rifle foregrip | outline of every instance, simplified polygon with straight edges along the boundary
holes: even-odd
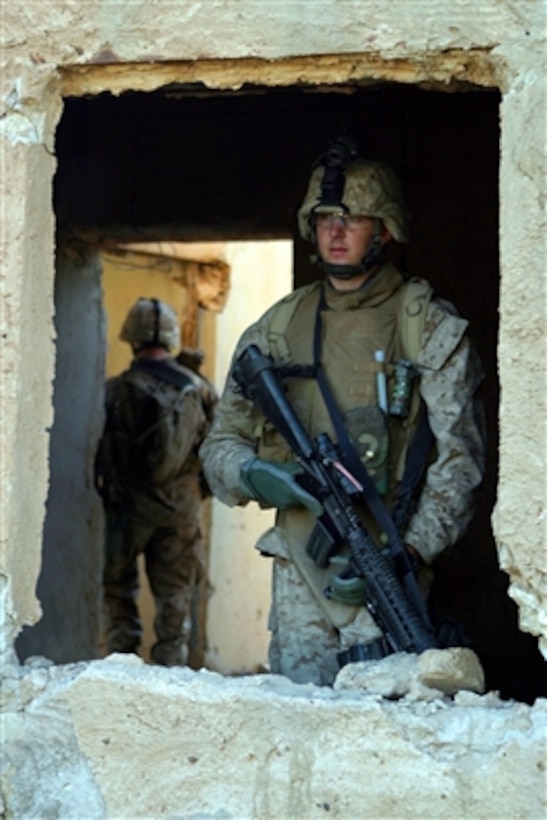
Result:
[[[390,563],[375,545],[363,544],[362,532],[355,530],[348,533],[346,538],[351,551],[352,557],[358,571],[365,578],[367,589],[367,607],[386,636],[394,651],[403,651],[420,653],[426,649],[438,647],[438,643],[432,631],[427,628],[419,614],[408,598]]]

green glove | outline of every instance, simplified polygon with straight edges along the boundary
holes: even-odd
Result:
[[[322,515],[323,509],[319,501],[302,487],[295,478],[302,473],[302,468],[295,462],[269,462],[256,457],[245,462],[240,469],[241,486],[249,496],[266,506],[271,506],[283,510],[303,506],[309,509],[315,516]]]

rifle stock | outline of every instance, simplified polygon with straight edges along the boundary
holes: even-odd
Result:
[[[431,627],[405,590],[394,569],[391,561],[376,545],[362,523],[351,499],[363,490],[359,483],[344,466],[337,448],[326,433],[322,433],[312,442],[289,402],[271,356],[264,356],[256,345],[249,345],[235,362],[232,374],[235,381],[244,394],[264,415],[284,438],[297,457],[304,471],[304,487],[316,496],[323,505],[324,512],[318,520],[318,525],[333,549],[344,543],[348,545],[351,555],[351,568],[365,580],[366,591],[364,603],[384,635],[391,651],[421,652],[438,645]]]

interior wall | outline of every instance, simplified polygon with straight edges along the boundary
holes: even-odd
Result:
[[[106,326],[106,350],[105,373],[107,378],[120,373],[129,366],[133,357],[130,345],[119,338],[120,330],[129,310],[139,298],[158,298],[171,305],[181,319],[181,331],[185,321],[189,299],[186,288],[181,284],[182,275],[176,276],[184,269],[184,263],[162,255],[153,256],[148,253],[140,253],[121,249],[117,252],[105,250],[101,251],[103,302]]]
[[[78,255],[58,252],[55,285],[55,316],[56,348],[53,398],[55,411],[50,437],[49,465],[50,478],[43,535],[41,568],[36,591],[42,607],[42,618],[33,626],[24,627],[16,642],[16,651],[21,661],[33,655],[44,656],[58,663],[99,657],[98,637],[101,618],[101,586],[102,564],[102,516],[99,497],[94,490],[94,460],[97,440],[103,424],[104,325],[101,284],[101,265],[98,255],[83,247]]]

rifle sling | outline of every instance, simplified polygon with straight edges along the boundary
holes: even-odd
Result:
[[[404,472],[399,488],[398,497],[392,516],[399,532],[408,524],[408,511],[417,488],[423,476],[434,441],[428,418],[427,409],[423,404],[415,431],[407,451]]]

